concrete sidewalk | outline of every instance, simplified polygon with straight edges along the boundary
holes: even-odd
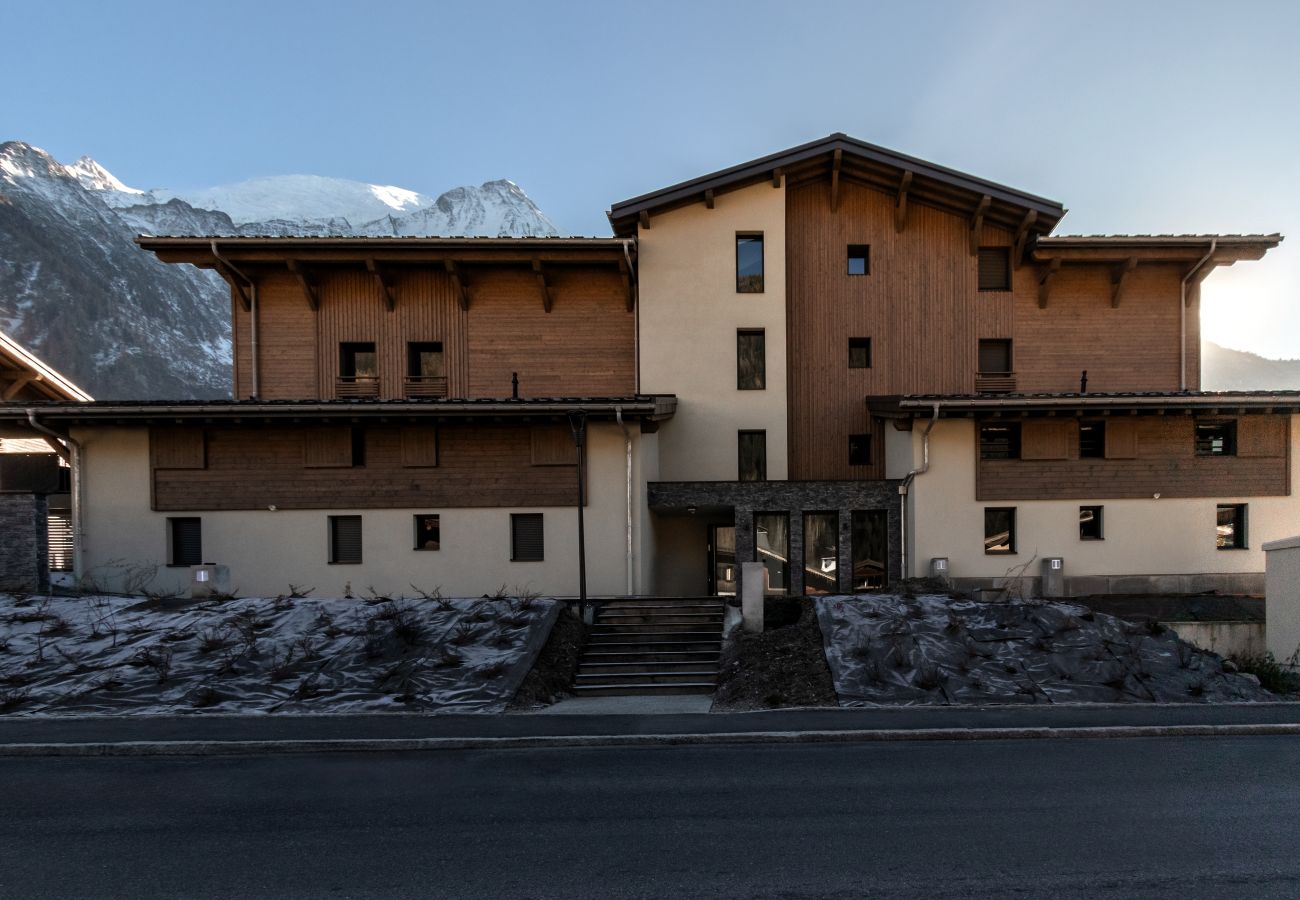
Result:
[[[81,745],[104,747],[121,744],[170,746],[177,753],[235,752],[235,745],[246,744],[249,752],[271,752],[269,744],[286,741],[286,749],[313,751],[338,750],[467,748],[497,746],[581,746],[668,743],[719,743],[815,741],[1055,737],[1158,736],[1162,734],[1263,733],[1300,733],[1300,703],[1223,705],[1114,705],[780,710],[749,713],[506,715],[232,716],[209,714],[163,717],[8,717],[0,719],[0,755],[37,755],[34,746]]]

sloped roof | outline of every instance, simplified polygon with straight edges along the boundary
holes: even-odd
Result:
[[[641,213],[652,215],[705,199],[705,191],[717,194],[784,177],[787,185],[828,175],[838,156],[840,178],[852,183],[863,184],[886,192],[896,192],[909,172],[908,201],[944,209],[960,215],[971,215],[979,206],[983,197],[990,198],[984,221],[1012,230],[1019,228],[1029,212],[1034,214],[1029,229],[1034,234],[1049,234],[1066,211],[1060,203],[862,141],[839,132],[818,140],[613,204],[608,214],[615,235],[633,236]]]
[[[24,388],[36,391],[48,399],[87,402],[93,398],[9,336],[0,331],[0,400],[10,401]]]
[[[952,394],[874,396],[866,398],[868,409],[874,416],[930,418],[937,411],[940,417],[961,417],[982,414],[1006,413],[1047,415],[1062,412],[1122,413],[1126,414],[1183,412],[1228,415],[1243,413],[1300,413],[1300,390],[1261,390],[1215,392],[1199,391],[1143,392]]]

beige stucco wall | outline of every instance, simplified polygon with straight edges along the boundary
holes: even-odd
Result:
[[[975,489],[977,442],[975,422],[968,419],[941,419],[931,435],[930,471],[916,479],[912,487],[911,574],[925,574],[931,556],[948,556],[953,578],[998,577],[1036,557],[1063,556],[1066,577],[1093,575],[1139,575],[1231,573],[1261,573],[1266,569],[1262,544],[1293,534],[1300,519],[1300,501],[1295,497],[1213,497],[1190,499],[1088,499],[976,502]],[[988,556],[983,553],[983,510],[987,505],[1016,507],[1017,554]],[[1248,549],[1221,551],[1215,547],[1216,504],[1248,503]],[[1104,541],[1081,541],[1078,537],[1078,506],[1104,505]],[[1300,416],[1291,416],[1291,447],[1300,446]],[[922,427],[913,432],[914,458],[919,459]],[[1024,573],[1030,577],[1039,575],[1037,560]],[[1291,482],[1297,484],[1296,458],[1293,450]]]
[[[114,571],[114,563],[160,565],[152,589],[188,588],[189,569],[166,568],[168,516],[201,516],[204,560],[230,567],[231,587],[245,595],[272,595],[286,591],[290,583],[316,587],[316,596],[341,596],[348,585],[358,594],[371,586],[382,592],[411,594],[411,583],[428,590],[438,585],[447,596],[477,596],[505,585],[556,595],[578,594],[576,509],[567,507],[489,509],[421,508],[387,510],[207,511],[158,513],[150,510],[148,439],[146,428],[95,429],[74,432],[84,447],[85,513],[83,572],[92,576]],[[589,503],[585,511],[589,594],[623,594],[626,590],[626,460],[623,434],[615,424],[596,424],[589,430]],[[339,514],[360,514],[363,518],[363,564],[331,565],[327,560],[327,517]],[[543,512],[545,561],[510,561],[510,513]],[[440,514],[441,550],[413,551],[413,515],[428,512]],[[634,590],[640,592],[649,560],[635,558],[645,520],[643,482],[633,481]],[[640,432],[634,423],[628,430],[633,443],[634,479],[639,479]]]
[[[640,390],[644,393],[672,393],[678,396],[677,414],[660,429],[660,477],[664,480],[736,480],[738,430],[761,429],[767,431],[767,473],[770,481],[787,478],[785,275],[785,190],[767,182],[718,196],[711,211],[702,202],[652,217],[650,229],[641,228],[638,233]],[[744,327],[765,329],[766,390],[742,391],[736,389],[736,331]],[[764,233],[764,293],[736,293],[735,233],[759,231]]]

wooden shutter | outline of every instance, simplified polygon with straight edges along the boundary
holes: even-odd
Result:
[[[512,540],[512,561],[540,561],[544,559],[544,540],[543,515],[539,513],[531,514],[511,514]]]
[[[978,264],[978,291],[1009,291],[1011,286],[1010,251],[1007,247],[983,247],[979,249]]]
[[[331,535],[330,562],[337,564],[360,564],[362,560],[362,516],[334,516],[329,518]]]
[[[205,437],[203,429],[190,427],[151,428],[151,463],[154,468],[171,469],[202,469],[206,467]]]
[[[202,565],[201,518],[173,518],[168,520],[171,526],[171,564],[181,566]]]
[[[352,467],[352,429],[348,427],[327,427],[308,430],[304,432],[304,467]]]
[[[1074,423],[1070,421],[1051,420],[1045,421],[1032,420],[1022,423],[1021,460],[1059,460],[1069,458],[1070,439],[1074,431]]]
[[[1282,417],[1267,415],[1243,416],[1237,420],[1237,455],[1241,457],[1282,457],[1286,455],[1287,433],[1288,420]]]
[[[533,466],[549,466],[576,465],[576,449],[571,431],[567,427],[560,426],[556,427],[535,427],[531,429],[531,461]]]
[[[430,426],[410,427],[401,429],[402,466],[407,467],[438,467],[438,451],[437,428]]]
[[[1138,422],[1131,418],[1109,418],[1106,423],[1105,446],[1105,458],[1110,459],[1131,459],[1137,457],[1137,432]]]

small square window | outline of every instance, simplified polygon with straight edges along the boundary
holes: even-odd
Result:
[[[544,519],[541,513],[511,514],[511,561],[544,561]]]
[[[176,566],[202,565],[201,519],[197,517],[168,518],[168,553],[169,565]]]
[[[980,247],[978,258],[978,290],[982,292],[989,291],[1011,291],[1010,247]]]
[[[871,339],[867,337],[849,337],[849,368],[870,368],[872,364],[872,354]]]
[[[436,551],[440,549],[440,515],[426,513],[414,515],[414,530],[415,536],[414,549],[424,551]]]
[[[376,346],[371,342],[346,342],[340,344],[340,375],[347,379],[372,381],[378,378]]]
[[[1105,420],[1094,420],[1092,421],[1080,421],[1079,426],[1079,458],[1105,458]]]
[[[1015,554],[1015,528],[1016,508],[984,508],[984,545],[986,554]]]
[[[760,293],[764,291],[764,272],[763,235],[759,233],[737,233],[736,238],[736,255],[737,293]]]
[[[979,430],[980,460],[1008,460],[1021,459],[1021,427],[1019,422],[982,423]]]
[[[868,275],[870,271],[869,245],[863,244],[849,244],[847,250],[847,274],[852,276],[859,275]]]
[[[742,390],[765,390],[765,333],[763,329],[738,329],[737,334],[737,389]]]
[[[1008,375],[1013,373],[1012,360],[1012,341],[1008,339],[980,339],[978,345],[978,354],[979,374],[986,375]]]
[[[854,466],[869,466],[872,462],[871,434],[855,434],[849,436],[849,465]]]
[[[330,516],[328,520],[329,528],[329,563],[334,564],[360,564],[362,560],[362,516]]]
[[[1079,506],[1079,540],[1104,540],[1103,525],[1103,506]]]
[[[1219,504],[1216,511],[1216,549],[1223,550],[1247,549],[1247,504]]]
[[[762,430],[738,431],[738,481],[766,481],[766,432]]]
[[[1236,439],[1236,421],[1226,421],[1224,422],[1197,422],[1195,426],[1195,452],[1197,456],[1235,456],[1237,452]]]

